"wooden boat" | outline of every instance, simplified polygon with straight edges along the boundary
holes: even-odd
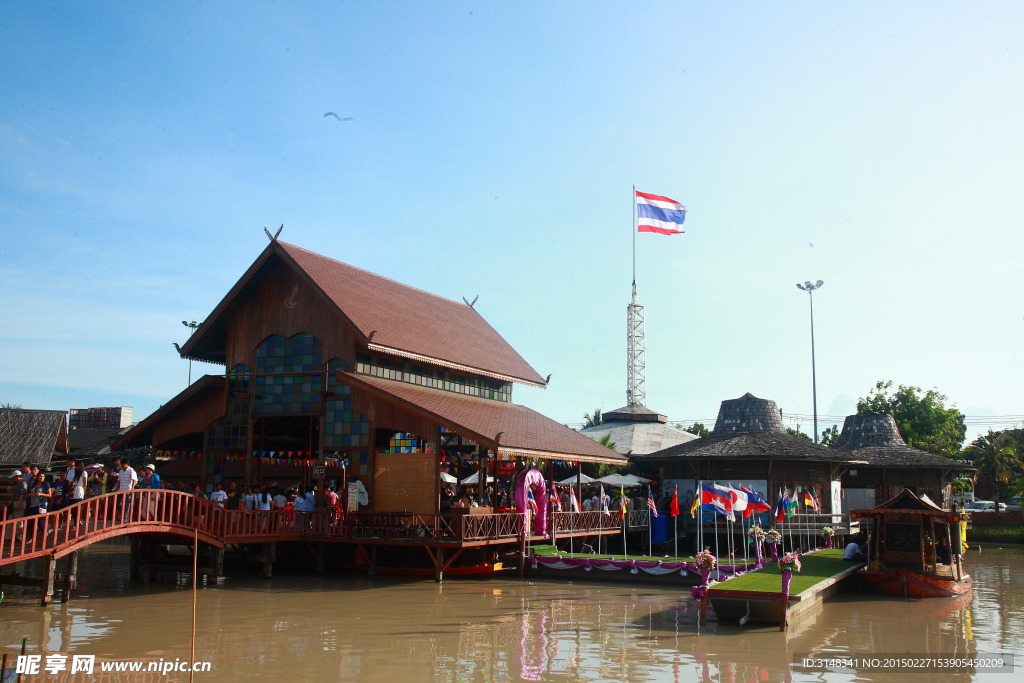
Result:
[[[872,509],[851,511],[851,517],[863,519],[869,523],[868,564],[860,575],[861,584],[869,590],[883,594],[908,597],[952,597],[964,594],[970,590],[973,581],[962,566],[963,544],[960,523],[962,519],[958,513],[941,509],[924,494],[920,498],[907,488],[894,498]]]

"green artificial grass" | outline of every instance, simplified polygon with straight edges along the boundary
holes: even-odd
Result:
[[[830,577],[850,567],[852,563],[842,559],[843,549],[828,549],[801,556],[802,570],[798,572],[793,572],[790,588],[790,595],[797,595]],[[710,590],[742,590],[781,593],[781,573],[776,564],[772,563],[762,569],[748,573],[742,576],[733,578],[711,586]]]
[[[529,549],[535,554],[541,556],[551,556],[588,557],[594,559],[632,560],[641,561],[684,562],[692,562],[696,558],[690,557],[666,557],[662,556],[628,555],[619,555],[606,553],[596,554],[585,554],[577,552],[572,554],[565,550],[560,550],[551,545],[539,545],[533,544]]]

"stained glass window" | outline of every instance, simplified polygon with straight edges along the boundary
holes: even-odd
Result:
[[[257,348],[253,414],[319,414],[323,387],[323,365],[321,344],[317,338],[307,333],[301,333],[288,338],[281,335],[273,335],[264,340]]]

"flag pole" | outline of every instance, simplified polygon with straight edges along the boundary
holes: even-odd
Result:
[[[635,288],[636,274],[636,235],[637,231],[636,204],[636,195],[635,184],[632,187],[632,222],[631,226],[632,242],[632,284]]]

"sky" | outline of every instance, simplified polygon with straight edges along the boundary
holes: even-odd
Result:
[[[1017,2],[468,2],[0,2],[5,19],[0,25],[0,402],[46,410],[130,404],[138,421],[186,388],[191,368],[172,347],[190,332],[181,322],[203,321],[267,244],[263,228],[283,227],[282,240],[457,301],[466,297],[542,376],[553,375],[548,389],[517,386],[513,399],[565,424],[578,425],[585,414],[626,404],[626,308],[630,300],[634,236],[637,290],[645,311],[647,406],[679,422],[713,424],[720,402],[749,393],[776,401],[789,425],[812,432],[813,402],[809,297],[795,283],[824,280],[813,296],[818,429],[840,422],[880,380],[938,390],[967,416],[968,435],[1024,424],[1024,216],[1024,4]],[[678,200],[689,208],[684,235],[633,234],[632,187]],[[190,375],[223,374],[224,367],[196,362]]]

